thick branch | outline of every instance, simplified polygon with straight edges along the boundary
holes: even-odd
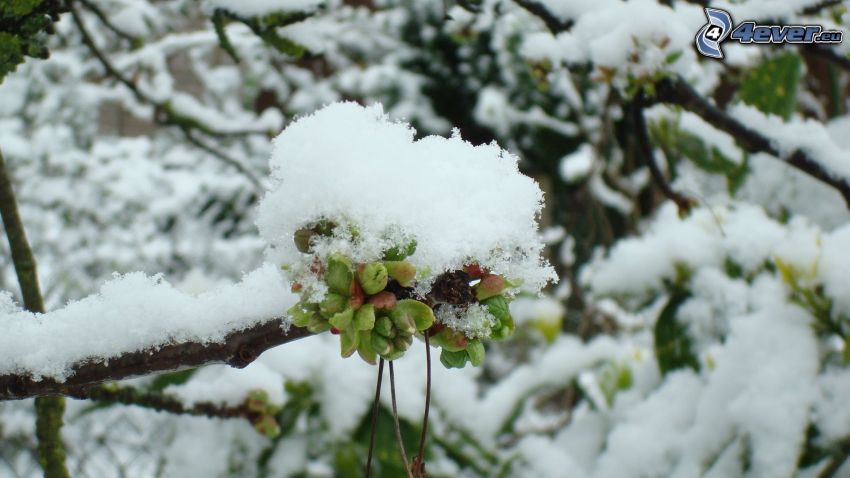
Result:
[[[692,87],[685,82],[678,79],[663,79],[656,86],[657,95],[655,101],[678,105],[696,114],[713,126],[731,135],[743,149],[750,153],[765,153],[784,160],[787,164],[836,189],[843,197],[850,208],[850,184],[844,179],[838,178],[805,152],[799,149],[784,157],[770,139],[751,129],[708,101],[697,93]]]
[[[0,375],[0,400],[22,399],[40,395],[55,394],[66,395],[82,386],[160,372],[215,363],[224,363],[239,368],[247,366],[263,352],[273,347],[311,335],[305,328],[291,327],[288,332],[283,332],[281,319],[274,319],[258,325],[228,334],[222,343],[209,343],[187,342],[165,345],[158,348],[131,352],[103,361],[86,361],[74,365],[72,374],[64,383],[48,378],[37,379],[24,375]]]

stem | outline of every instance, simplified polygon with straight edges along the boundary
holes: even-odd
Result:
[[[395,428],[396,439],[398,443],[403,466],[409,478],[413,478],[410,468],[405,449],[401,434],[400,425],[397,410],[394,371],[393,361],[389,361],[389,369],[391,394],[392,412]]]
[[[373,453],[375,436],[377,425],[377,418],[379,409],[382,379],[384,364],[384,360],[382,357],[379,361],[378,374],[374,401],[371,420],[371,424],[369,445],[365,473],[365,478],[371,478],[371,465]]]
[[[418,451],[418,455],[414,460],[414,465],[416,476],[425,477],[424,460],[424,451],[428,425],[430,404],[431,384],[431,366],[430,345],[428,333],[423,333],[426,349],[426,388],[425,407]]]
[[[44,313],[44,304],[39,285],[36,264],[18,209],[18,203],[6,167],[2,152],[0,152],[0,210],[24,303],[27,310],[37,313]],[[69,474],[65,464],[65,452],[61,437],[61,428],[63,424],[64,398],[57,396],[43,396],[35,399],[36,415],[36,435],[38,439],[38,460],[44,470],[44,478],[68,478]]]
[[[643,93],[639,92],[630,106],[634,130],[633,130],[637,140],[639,152],[648,168],[655,184],[665,196],[676,204],[680,216],[684,217],[690,211],[693,201],[683,195],[672,189],[657,165],[649,137],[643,109],[643,105],[645,100]]]

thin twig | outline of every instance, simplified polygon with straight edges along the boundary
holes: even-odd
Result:
[[[656,95],[653,101],[678,105],[689,111],[695,113],[714,127],[731,135],[744,150],[750,153],[766,153],[781,160],[793,167],[836,189],[842,196],[850,208],[850,182],[828,170],[819,162],[801,149],[797,149],[787,156],[783,156],[770,138],[766,137],[745,125],[701,96],[691,86],[681,79],[672,78],[666,78],[656,83]]]
[[[26,232],[18,210],[18,203],[2,153],[0,150],[0,212],[6,233],[25,307],[31,312],[44,313],[44,304],[39,284],[36,263],[31,247],[26,236]],[[69,476],[65,461],[66,455],[61,435],[65,405],[63,396],[45,396],[37,398],[35,402],[36,414],[36,428],[38,459],[44,471],[45,478],[65,478]]]
[[[83,42],[93,54],[109,76],[115,79],[129,89],[137,101],[153,106],[157,114],[154,115],[154,122],[162,125],[177,126],[189,142],[209,153],[233,167],[249,180],[257,189],[261,189],[261,184],[256,175],[235,159],[202,143],[191,134],[192,129],[197,129],[210,136],[227,136],[233,134],[214,131],[208,127],[197,124],[189,126],[186,119],[173,111],[170,105],[157,101],[139,88],[132,80],[121,73],[111,62],[97,45],[84,23],[82,18],[74,5],[74,1],[69,1],[68,6],[74,23],[79,31]]]
[[[139,39],[125,32],[118,28],[111,22],[106,14],[98,7],[89,0],[78,0],[85,8],[91,12],[111,31],[118,36],[134,45],[138,43]]]
[[[391,395],[392,413],[394,421],[396,438],[399,448],[403,466],[409,478],[413,478],[410,468],[404,445],[402,438],[397,408],[394,369],[393,361],[389,361],[389,370]]]
[[[154,410],[183,415],[202,416],[213,418],[244,418],[250,421],[258,416],[257,412],[252,411],[245,405],[231,406],[210,402],[197,402],[190,406],[186,405],[176,397],[159,392],[150,392],[128,386],[106,385],[95,385],[95,386],[73,387],[68,392],[68,396],[78,399],[85,399],[108,403],[118,403],[126,405],[133,405]]]
[[[571,20],[563,21],[546,7],[543,3],[535,0],[514,0],[515,3],[533,15],[538,17],[543,22],[553,35],[569,30],[575,23]]]
[[[377,423],[377,419],[379,410],[382,380],[384,364],[385,360],[381,357],[379,361],[378,374],[374,402],[372,412],[369,445],[365,473],[366,478],[370,478],[371,474],[371,467]]]
[[[424,336],[426,355],[426,386],[425,407],[423,417],[423,421],[418,450],[418,455],[414,458],[413,465],[416,478],[425,477],[424,453],[429,417],[431,386],[431,360],[430,351],[429,334],[426,332]]]
[[[639,152],[648,168],[655,184],[667,198],[674,202],[678,209],[679,215],[683,217],[688,214],[695,201],[674,190],[669,184],[660,169],[658,168],[650,141],[644,114],[643,107],[644,100],[643,92],[639,92],[635,97],[630,105],[630,109],[632,113],[633,131],[637,140]]]

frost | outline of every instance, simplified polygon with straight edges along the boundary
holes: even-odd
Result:
[[[491,331],[491,327],[495,324],[496,320],[494,316],[488,312],[486,307],[479,304],[475,304],[464,307],[457,307],[443,304],[435,310],[436,321],[448,327],[463,332],[469,339],[488,337]]]

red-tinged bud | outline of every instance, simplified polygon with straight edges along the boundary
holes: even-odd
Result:
[[[433,336],[437,334],[446,328],[445,324],[439,323],[434,323],[428,330],[428,332],[429,336]]]
[[[481,279],[480,283],[475,286],[475,291],[477,300],[482,301],[500,294],[504,291],[506,285],[505,281],[500,275],[488,274]]]
[[[338,335],[342,332],[340,330],[335,327],[331,327],[330,332],[334,335]]]
[[[471,278],[476,279],[484,277],[488,273],[487,269],[483,268],[477,263],[472,264],[464,265],[463,269]]]
[[[323,275],[325,271],[325,267],[323,263],[319,259],[318,257],[315,257],[309,268],[310,272],[318,276]]]
[[[349,292],[350,297],[349,302],[353,310],[357,310],[364,304],[366,297],[364,292],[359,284],[357,280],[352,280]]]
[[[295,293],[299,292],[303,289],[303,285],[297,282],[294,282],[291,286],[291,292]]]
[[[377,311],[390,311],[395,308],[397,303],[397,299],[394,294],[388,291],[382,291],[368,299],[368,303],[373,305]]]

